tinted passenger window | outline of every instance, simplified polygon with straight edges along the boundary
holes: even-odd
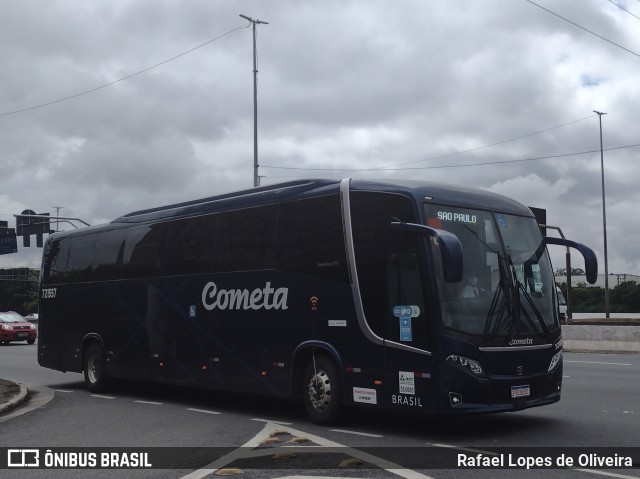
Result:
[[[217,239],[220,235],[219,228],[219,213],[171,222],[167,244],[167,274],[172,275],[194,274],[211,272],[215,272],[220,266],[216,258],[216,251]]]
[[[97,235],[93,263],[92,280],[105,280],[118,279],[121,274],[121,268],[124,256],[126,231],[124,228],[119,230],[104,232]]]
[[[264,269],[272,269],[274,265],[274,236],[276,212],[276,205],[249,208],[179,220],[171,223],[167,246],[167,274],[193,274]]]
[[[260,207],[250,208],[228,212],[221,214],[219,230],[215,252],[215,258],[221,271],[243,271],[255,269],[274,269],[274,253],[276,213],[277,209],[276,204]]]
[[[165,232],[167,227],[165,223],[158,223],[160,224],[137,226],[127,230],[123,257],[124,277],[129,278],[152,276],[157,276],[163,273],[162,262],[162,251],[164,242]]]
[[[276,238],[276,254],[278,269],[334,281],[349,282],[346,257],[340,200],[338,194],[286,203],[279,205]]]
[[[95,235],[82,235],[51,241],[45,252],[44,275],[45,281],[49,283],[56,283],[89,281],[92,267],[93,253],[95,242]]]
[[[65,241],[66,243],[70,243],[67,259],[66,270],[66,281],[77,282],[89,281],[92,267],[96,235],[91,234],[75,236]]]
[[[68,257],[68,244],[59,239],[46,242],[44,253],[43,272],[43,278],[46,283],[58,283],[62,281],[66,262],[64,258]]]

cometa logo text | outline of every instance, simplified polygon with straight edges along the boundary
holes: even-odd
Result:
[[[202,303],[205,309],[210,311],[215,309],[224,310],[256,310],[263,309],[268,310],[273,309],[280,310],[284,310],[288,309],[287,301],[288,295],[288,288],[284,287],[275,289],[271,287],[271,282],[266,282],[264,288],[257,288],[252,291],[245,289],[218,289],[214,282],[208,282],[204,287],[202,293]]]

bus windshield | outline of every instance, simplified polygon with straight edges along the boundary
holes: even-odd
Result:
[[[545,334],[560,327],[553,303],[555,285],[550,261],[535,219],[501,213],[427,204],[426,209],[427,224],[432,227],[449,231],[458,237],[462,245],[464,257],[464,270],[462,283],[446,283],[443,278],[438,277],[443,326],[464,334],[484,336],[511,336],[517,334]],[[439,252],[435,251],[437,245],[432,243],[434,262],[439,263]],[[436,267],[436,275],[441,276],[441,268]]]

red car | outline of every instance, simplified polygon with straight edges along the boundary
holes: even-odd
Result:
[[[25,320],[20,314],[13,312],[0,312],[0,343],[8,344],[9,342],[16,341],[27,341],[28,344],[34,344],[37,337],[37,329],[35,325]]]

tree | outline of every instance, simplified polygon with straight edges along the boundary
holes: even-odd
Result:
[[[640,311],[640,285],[633,281],[625,281],[616,286],[615,288],[610,291],[610,305],[612,311],[621,312],[636,312]]]
[[[38,312],[38,270],[29,273],[29,281],[21,283],[20,285],[16,286],[8,282],[0,282],[0,311],[15,311],[23,315]]]
[[[571,268],[571,275],[577,276],[581,276],[585,275],[585,271],[581,268]],[[566,268],[557,268],[555,271],[555,276],[566,276]]]

